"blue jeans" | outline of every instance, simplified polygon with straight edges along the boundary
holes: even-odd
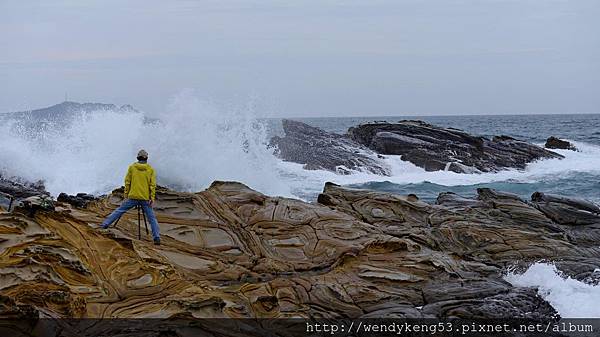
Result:
[[[140,205],[150,223],[151,228],[154,240],[160,238],[159,228],[158,223],[152,208],[147,200],[125,199],[122,204],[105,219],[101,225],[102,228],[106,229],[115,221],[119,218],[130,209]]]

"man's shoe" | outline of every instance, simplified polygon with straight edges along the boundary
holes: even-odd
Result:
[[[154,245],[158,245],[162,244],[160,242],[160,238],[154,238]]]

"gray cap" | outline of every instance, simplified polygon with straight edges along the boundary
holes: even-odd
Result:
[[[143,149],[142,149],[138,152],[137,157],[140,158],[138,157],[146,158],[147,160],[148,156],[148,153]]]

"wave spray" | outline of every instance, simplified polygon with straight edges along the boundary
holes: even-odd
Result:
[[[23,127],[22,121],[13,121],[0,127],[0,171],[4,176],[21,178],[31,181],[43,180],[48,191],[55,195],[61,192],[71,193],[84,192],[96,194],[106,193],[123,184],[123,178],[128,165],[135,161],[135,155],[139,149],[144,148],[150,153],[149,163],[155,167],[159,184],[186,191],[196,191],[206,188],[213,180],[234,180],[243,182],[264,193],[275,195],[290,195],[290,190],[282,180],[277,167],[278,160],[266,146],[267,136],[264,125],[255,118],[250,108],[236,106],[225,108],[198,98],[189,90],[174,97],[166,110],[154,120],[147,120],[142,113],[104,110],[78,114],[72,119],[51,127],[31,129]]]

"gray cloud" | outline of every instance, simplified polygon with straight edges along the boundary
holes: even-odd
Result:
[[[132,104],[152,114],[163,109],[172,95],[185,88],[194,88],[211,98],[219,100],[246,100],[248,96],[259,97],[259,114],[275,116],[530,113],[600,112],[600,34],[600,4],[594,0],[562,1],[553,0],[319,1],[286,2],[276,1],[75,1],[31,2],[1,0],[0,10],[0,112],[40,107],[59,102],[66,91],[73,100]]]

